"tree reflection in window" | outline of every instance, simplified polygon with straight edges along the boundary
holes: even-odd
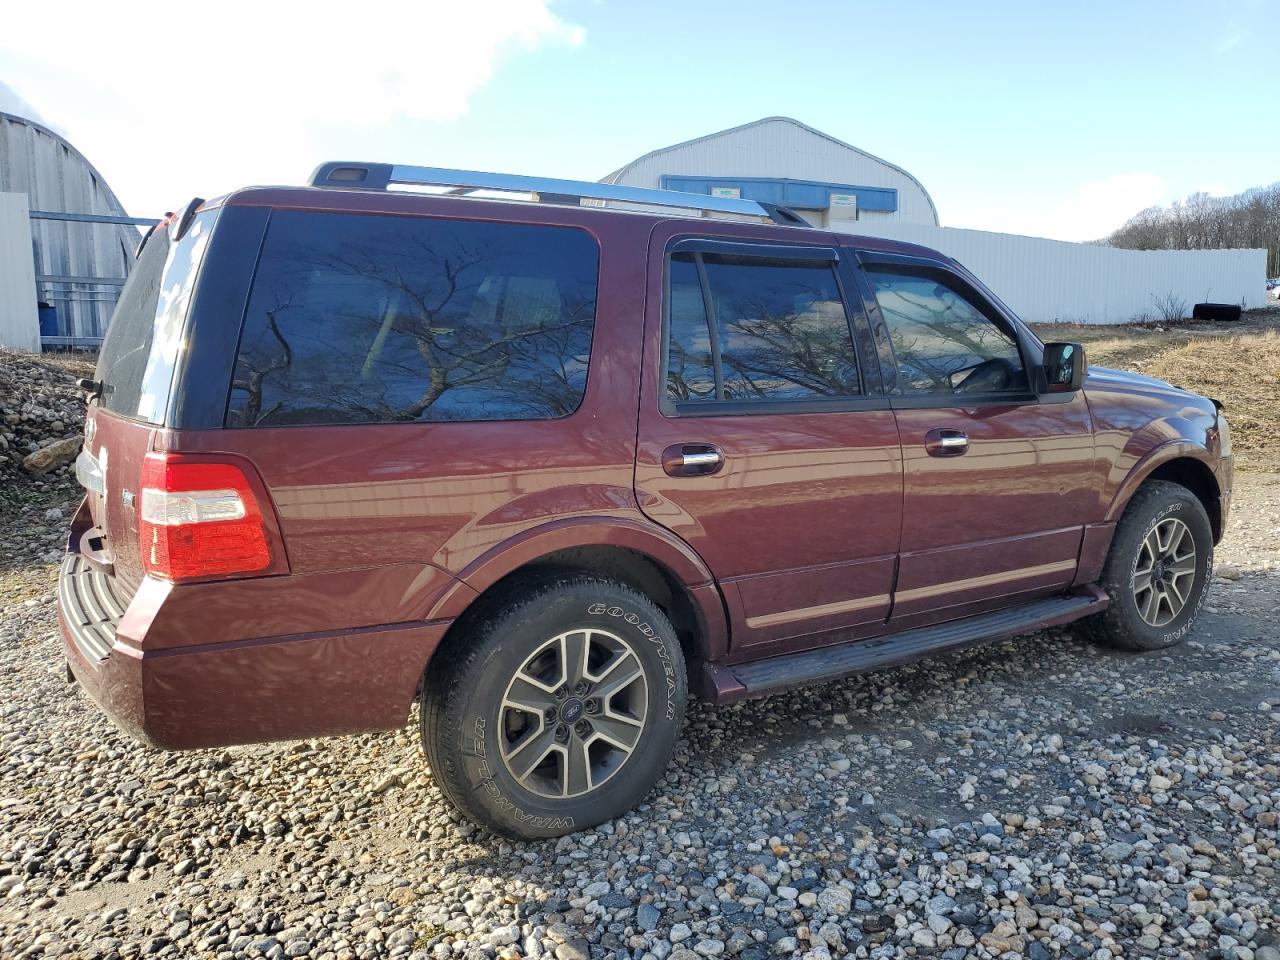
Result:
[[[898,369],[898,391],[906,393],[952,393],[963,380],[963,373],[989,361],[1003,362],[1008,365],[1010,376],[1007,390],[1026,390],[1026,380],[1016,342],[964,296],[949,286],[930,276],[873,270],[867,272],[891,338]]]
[[[679,254],[672,258],[669,317],[668,394],[674,400],[722,399],[727,401],[786,400],[848,396],[860,394],[860,383],[847,315],[831,265],[706,255],[701,262],[714,315],[715,345],[708,328],[696,255]],[[720,369],[717,383],[713,345],[718,348]]]
[[[247,311],[229,409],[230,425],[552,418],[569,414],[579,405],[585,386],[595,308],[597,247],[586,232],[563,228],[431,219],[287,212],[274,213]]]

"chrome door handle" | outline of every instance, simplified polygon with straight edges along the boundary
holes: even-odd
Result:
[[[962,431],[943,428],[929,431],[926,435],[925,446],[928,453],[933,456],[940,457],[952,457],[964,454],[968,448],[968,438]]]
[[[702,451],[704,452],[686,453],[681,454],[681,464],[686,470],[703,469],[719,465],[723,460],[722,454],[718,451]]]
[[[663,469],[669,475],[675,477],[686,477],[707,476],[717,473],[724,464],[724,454],[714,445],[703,443],[671,445],[663,451],[662,458]]]

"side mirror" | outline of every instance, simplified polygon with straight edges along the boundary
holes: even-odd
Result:
[[[1043,363],[1048,392],[1053,393],[1078,391],[1082,386],[1086,369],[1085,349],[1080,343],[1045,343]]]

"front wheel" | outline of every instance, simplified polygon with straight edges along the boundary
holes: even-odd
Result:
[[[1199,499],[1183,486],[1154,479],[1143,484],[1131,500],[1117,526],[1100,582],[1112,601],[1107,610],[1082,622],[1093,640],[1122,649],[1144,651],[1167,648],[1181,642],[1190,631],[1204,601],[1213,566],[1213,535],[1209,519]]]
[[[584,576],[545,582],[491,611],[433,659],[422,695],[421,734],[431,770],[446,797],[465,814],[500,834],[528,839],[558,836],[592,826],[625,812],[641,800],[668,765],[683,718],[687,687],[682,652],[671,625],[660,609],[640,593],[618,583]]]

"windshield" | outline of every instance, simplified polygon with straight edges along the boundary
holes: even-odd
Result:
[[[148,239],[126,282],[103,341],[95,376],[102,384],[99,408],[130,418],[158,424],[163,422],[191,293],[216,215],[216,210],[198,214],[179,243],[172,245],[167,228],[157,228]]]

